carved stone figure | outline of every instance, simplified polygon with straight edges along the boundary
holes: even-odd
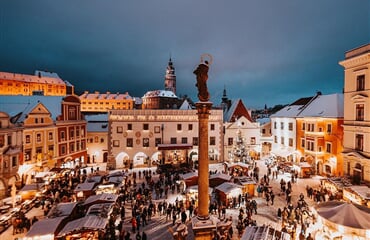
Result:
[[[204,61],[199,64],[196,70],[193,72],[196,76],[197,81],[196,86],[198,89],[198,96],[199,100],[205,102],[209,101],[210,97],[207,87],[208,73],[209,68],[208,61]]]

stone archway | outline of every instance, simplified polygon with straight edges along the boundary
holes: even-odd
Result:
[[[137,152],[133,158],[133,167],[147,164],[148,156],[143,152],[138,152],[138,154]]]
[[[115,161],[116,159],[116,167],[117,169],[124,168],[128,168],[130,164],[130,160],[129,155],[125,152],[121,152],[116,156]]]

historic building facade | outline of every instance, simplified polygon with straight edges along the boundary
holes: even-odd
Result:
[[[358,184],[362,181],[370,182],[370,80],[370,44],[365,45],[349,51],[345,53],[345,59],[338,64],[344,66],[344,122],[343,126],[344,130],[343,147],[344,173],[352,178],[354,182]]]
[[[306,162],[313,167],[312,168],[316,174],[326,176],[343,176],[343,159],[341,155],[342,150],[343,132],[343,94],[337,94],[323,95],[319,94],[306,106],[298,114],[296,118],[296,124],[297,142],[296,147],[300,157],[299,162]]]
[[[107,112],[111,109],[133,109],[135,105],[135,100],[127,93],[109,93],[111,92],[103,93],[98,92],[90,93],[86,91],[81,95],[79,96],[81,103],[81,112]]]
[[[88,115],[85,116],[87,123],[87,164],[100,164],[108,162],[108,113],[104,114]]]
[[[196,165],[198,153],[198,118],[196,110],[144,110],[109,110],[108,154],[108,167],[113,168],[133,168],[141,166],[152,166],[159,163],[176,164],[186,163],[190,165]],[[211,110],[209,121],[209,159],[211,163],[223,161],[223,121],[222,110]]]
[[[0,95],[17,95],[30,96],[34,95],[57,96],[65,96],[69,94],[74,94],[74,87],[68,82],[61,79],[56,73],[40,71],[36,71],[35,75],[31,75],[14,73],[0,72]]]

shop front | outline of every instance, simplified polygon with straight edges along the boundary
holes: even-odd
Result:
[[[191,150],[193,146],[190,144],[159,144],[157,147],[158,151],[161,151],[162,155],[161,164],[170,164],[175,165],[186,164],[190,164],[189,161],[188,154],[189,150]]]

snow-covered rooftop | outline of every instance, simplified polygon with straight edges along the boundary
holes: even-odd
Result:
[[[343,94],[339,93],[335,93],[337,94],[323,95],[319,95],[310,103],[304,108],[304,110],[299,113],[298,117],[317,117],[338,118],[342,118],[344,115],[344,103]]]
[[[149,91],[144,94],[143,98],[156,97],[164,97],[173,98],[177,98],[177,97],[172,91],[166,90],[152,90],[154,91]]]

